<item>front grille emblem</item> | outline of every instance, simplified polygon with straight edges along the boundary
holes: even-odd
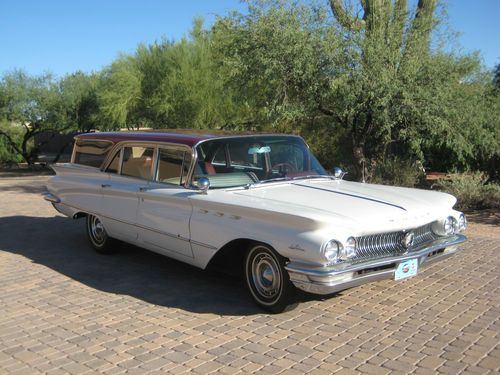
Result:
[[[413,232],[409,232],[405,234],[401,242],[404,248],[407,249],[413,245],[414,238],[414,234]]]

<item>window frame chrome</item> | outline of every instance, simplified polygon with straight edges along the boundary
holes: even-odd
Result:
[[[186,181],[179,187],[191,188],[190,184],[192,171],[195,169],[193,165],[195,158],[195,153],[193,148],[185,144],[169,142],[155,142],[127,140],[116,143],[109,152],[100,170],[105,173],[110,173],[106,171],[117,152],[120,151],[119,171],[118,171],[117,175],[129,178],[135,178],[143,181],[159,183],[163,183],[170,186],[177,186],[177,185],[170,184],[155,180],[155,175],[157,172],[159,153],[159,148],[167,148],[181,150],[191,155],[191,164],[186,175]],[[126,176],[122,175],[123,153],[123,149],[126,147],[135,147],[133,146],[142,147],[153,148],[153,161],[148,180],[142,178],[131,176]]]

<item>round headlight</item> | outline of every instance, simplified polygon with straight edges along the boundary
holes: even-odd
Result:
[[[464,214],[463,213],[459,216],[458,225],[458,231],[464,231],[467,227],[467,220]]]
[[[432,224],[432,231],[436,234],[440,236],[449,236],[453,234],[457,231],[458,227],[458,223],[456,219],[454,217],[450,216],[446,218],[447,219],[437,221]]]
[[[340,252],[339,257],[343,259],[344,260],[350,259],[356,256],[356,241],[354,237],[349,237],[346,241],[345,245],[341,251]]]
[[[328,261],[328,262],[332,263],[336,263],[338,259],[340,249],[343,248],[341,244],[335,240],[330,240],[332,241],[327,242],[324,247],[324,254]]]
[[[445,235],[450,235],[454,234],[457,228],[457,220],[453,217],[450,216],[445,219],[443,227]]]

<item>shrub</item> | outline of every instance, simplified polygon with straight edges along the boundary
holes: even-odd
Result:
[[[453,176],[450,180],[442,180],[437,182],[434,186],[438,189],[449,193],[457,197],[458,201],[458,207],[462,210],[493,208],[500,208],[500,185],[493,183],[486,183],[488,176],[482,172],[473,172]]]
[[[0,135],[0,165],[10,165],[10,164],[22,162],[23,160],[22,156],[15,152],[15,151],[9,144],[4,136]],[[21,128],[7,124],[6,122],[0,122],[0,129],[8,134],[18,146],[21,144],[23,131]]]
[[[387,159],[374,167],[372,177],[370,181],[371,183],[375,183],[387,185],[392,185],[408,187],[413,187],[419,183],[424,176],[423,170],[417,166],[417,163],[413,163],[396,157],[396,158]]]

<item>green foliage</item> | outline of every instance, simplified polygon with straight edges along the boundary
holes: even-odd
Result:
[[[20,156],[29,164],[33,164],[42,145],[34,142],[35,136],[45,132],[58,133],[64,133],[74,131],[87,131],[95,126],[95,117],[97,109],[96,94],[98,80],[94,74],[89,76],[79,72],[67,76],[60,80],[54,79],[51,75],[31,76],[22,71],[14,71],[4,75],[0,83],[0,120],[11,125],[0,128],[0,138],[3,138],[2,143],[9,145],[9,149],[15,154],[11,157],[16,160]]]
[[[99,76],[96,74],[86,74],[82,72],[77,72],[68,75],[59,81],[59,88],[63,107],[65,112],[64,116],[68,126],[68,130],[72,131],[77,130],[81,132],[87,132],[98,127],[99,108],[97,98],[97,93],[99,86]]]
[[[476,172],[474,173],[466,173],[454,176],[449,180],[442,180],[436,183],[435,187],[441,190],[449,193],[457,197],[459,208],[463,210],[490,208],[500,209],[500,185],[491,182],[486,184],[487,175],[481,172]]]
[[[412,127],[408,127],[399,133],[403,145],[413,152],[416,156],[425,159],[434,170],[465,170],[469,168],[480,169],[486,168],[487,161],[499,153],[499,97],[491,94],[491,85],[488,81],[488,75],[482,72],[477,57],[473,56],[459,58],[442,54],[437,54],[432,57],[432,62],[421,75],[424,80],[433,83],[425,85],[418,84],[413,91],[415,106],[409,109],[409,117],[413,119]]]
[[[349,178],[358,179],[363,175],[370,181],[411,185],[415,179],[415,171],[409,160],[419,160],[434,170],[448,171],[483,170],[497,180],[500,157],[500,95],[497,66],[495,73],[484,71],[478,55],[467,55],[445,51],[439,43],[431,43],[431,37],[444,19],[436,10],[436,0],[413,1],[410,9],[407,0],[380,0],[304,2],[289,0],[247,0],[248,11],[219,17],[210,30],[204,29],[202,19],[195,19],[190,36],[177,41],[162,41],[139,46],[134,54],[120,56],[102,71],[94,74],[75,73],[58,80],[48,75],[31,77],[20,71],[5,74],[0,83],[0,121],[21,126],[22,137],[12,135],[12,128],[0,127],[0,139],[5,154],[6,145],[31,164],[40,145],[33,144],[34,135],[44,131],[78,131],[153,128],[191,128],[278,132],[301,134],[327,168],[341,166],[349,171]]]
[[[328,82],[325,78],[329,71],[335,68],[334,59],[341,54],[340,39],[335,29],[329,26],[327,11],[322,7],[310,7],[288,2],[249,2],[248,14],[233,13],[230,17],[220,17],[212,28],[215,49],[220,60],[222,74],[227,78],[227,84],[235,93],[235,99],[248,109],[244,114],[247,127],[252,128],[259,124],[265,127],[279,127],[283,129],[297,130],[300,123],[318,111],[318,100],[328,88]]]
[[[20,145],[22,141],[23,129],[18,126],[14,126],[5,121],[0,121],[0,133],[4,133],[8,135],[8,138],[5,136],[0,136],[0,165],[4,164],[9,165],[13,163],[18,163],[23,161],[22,157],[12,146],[9,139],[13,141],[15,145]]]
[[[491,83],[486,81],[487,74],[482,71],[478,56],[445,53],[438,47],[430,48],[430,36],[441,20],[435,13],[436,2],[432,0],[419,1],[413,13],[408,8],[406,0],[380,2],[375,0],[362,1],[358,8],[348,9],[341,0],[331,0],[330,5],[335,19],[331,19],[326,8],[320,5],[307,6],[288,1],[250,1],[248,13],[234,13],[217,21],[213,28],[214,47],[221,57],[222,71],[236,94],[235,99],[247,105],[249,109],[246,123],[253,129],[255,122],[277,130],[304,134],[313,149],[324,150],[318,145],[329,144],[343,150],[341,155],[329,152],[322,161],[331,164],[330,155],[339,162],[353,165],[352,174],[361,179],[361,166],[368,166],[364,174],[370,179],[381,162],[396,157],[400,160],[420,160],[438,169],[494,168],[492,162],[499,154],[498,124],[499,120],[499,96],[493,92]]]
[[[195,19],[190,39],[185,38],[176,43],[165,41],[148,46],[140,45],[134,56],[122,56],[111,65],[103,74],[99,100],[103,117],[103,128],[135,128],[144,126],[158,128],[208,128],[223,127],[227,124],[234,122],[241,112],[235,105],[231,91],[224,86],[224,80],[215,61],[210,32],[203,30],[202,19]]]
[[[36,135],[46,131],[57,132],[63,132],[71,128],[71,124],[67,121],[66,107],[59,86],[52,76],[47,74],[42,76],[32,77],[21,71],[14,71],[4,75],[0,85],[0,119],[6,121],[14,126],[19,126],[23,128],[23,135],[19,144],[17,137],[13,137],[9,131],[0,131],[0,135],[17,154],[21,155],[28,164],[33,164],[40,145],[33,144],[33,139]]]
[[[419,183],[425,176],[425,174],[421,166],[417,162],[412,163],[406,160],[395,157],[383,161],[374,166],[374,170],[371,182],[374,183],[389,185],[394,185],[408,187],[413,187]]]

